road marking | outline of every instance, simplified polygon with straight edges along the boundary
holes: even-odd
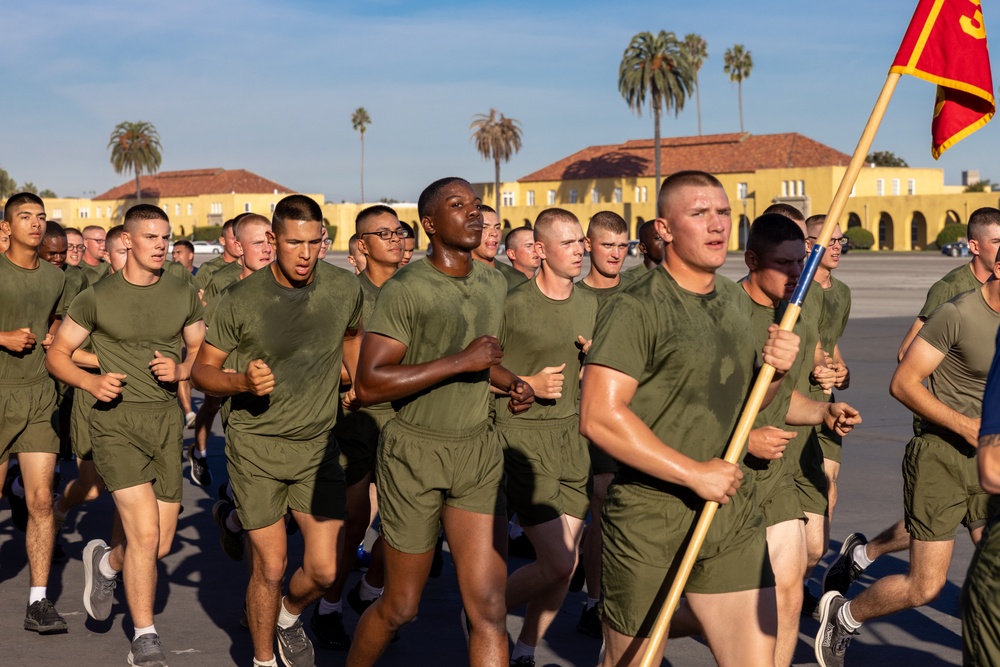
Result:
[[[198,653],[201,651],[194,649],[186,649],[184,650],[174,650],[170,651],[171,653],[178,654],[183,654]]]

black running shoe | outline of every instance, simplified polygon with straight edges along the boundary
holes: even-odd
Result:
[[[195,455],[196,448],[196,444],[192,443],[188,450],[188,459],[190,463],[190,467],[189,476],[193,484],[203,487],[209,487],[212,483],[212,476],[207,463],[207,457],[200,457]]]
[[[819,619],[819,599],[812,594],[807,585],[804,585],[803,594],[803,602],[801,610],[801,616],[806,617],[810,617],[815,619]]]
[[[364,613],[378,598],[370,600],[363,600],[360,598],[361,580],[359,580],[352,589],[348,592],[347,599],[349,606],[360,616],[364,614]]]
[[[853,553],[856,547],[867,544],[867,538],[862,533],[852,533],[845,540],[840,550],[838,558],[826,569],[822,581],[823,592],[836,591],[845,596],[850,587],[860,576],[864,570],[854,558]]]
[[[576,626],[577,631],[588,636],[599,639],[603,638],[602,623],[598,611],[598,604],[588,609],[586,602],[582,606],[582,610],[580,618]]]
[[[823,596],[820,602],[820,623],[814,642],[815,655],[820,667],[843,667],[845,654],[852,638],[859,633],[849,629],[839,620],[839,611],[848,602],[843,596],[834,590]]]
[[[310,620],[310,626],[320,646],[326,649],[342,651],[350,650],[351,639],[344,626],[342,612],[335,612],[320,615],[319,610],[319,603],[316,604]]]
[[[3,492],[8,501],[11,511],[12,522],[17,529],[22,532],[26,532],[28,520],[28,509],[26,499],[22,496],[18,496],[13,493],[12,488],[15,481],[19,479],[19,474],[8,475],[6,484],[4,485]]]
[[[529,656],[522,656],[517,659],[509,661],[510,667],[535,667],[535,661],[533,657]]]
[[[578,564],[572,576],[569,586],[569,591],[574,593],[582,591],[585,581],[585,569],[582,554],[578,557]]]
[[[36,632],[41,635],[65,633],[69,630],[65,619],[61,617],[50,600],[44,598],[27,606],[23,629]]]
[[[232,560],[237,562],[242,561],[244,554],[244,531],[235,532],[228,528],[226,521],[234,507],[228,500],[220,500],[215,503],[212,509],[212,515],[220,529],[220,543],[225,554]]]

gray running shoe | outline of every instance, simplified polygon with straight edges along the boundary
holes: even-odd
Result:
[[[820,601],[820,623],[814,642],[815,655],[820,667],[843,667],[845,654],[852,638],[858,634],[842,624],[839,618],[839,611],[848,601],[835,590],[825,594]]]
[[[166,661],[158,635],[154,633],[148,633],[135,638],[131,644],[131,648],[128,657],[128,664],[137,667],[167,667]]]
[[[59,615],[51,601],[45,598],[30,604],[27,608],[23,629],[36,632],[40,635],[65,633],[69,630],[64,618]]]
[[[117,583],[117,577],[107,578],[100,571],[99,564],[104,554],[111,550],[103,540],[96,539],[89,542],[83,552],[84,575],[85,579],[83,601],[87,613],[96,620],[104,622],[110,615],[114,600],[114,593]]]
[[[853,553],[855,548],[868,543],[866,537],[860,533],[852,533],[844,541],[837,559],[825,570],[822,582],[822,587],[824,594],[834,590],[845,596],[849,588],[862,574],[863,568],[854,560]]]
[[[315,659],[313,644],[305,634],[301,618],[288,628],[282,628],[276,625],[276,635],[278,642],[279,654],[283,663],[288,667],[314,667]]]

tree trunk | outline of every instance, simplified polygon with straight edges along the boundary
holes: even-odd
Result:
[[[495,205],[494,207],[497,213],[498,218],[502,221],[501,210],[500,179],[500,160],[498,156],[495,159]]]
[[[365,201],[364,190],[364,132],[362,131],[360,135],[361,139],[361,180],[360,178],[361,186],[361,201],[362,205]]]
[[[136,191],[136,202],[137,204],[141,203],[141,193],[140,180],[141,172],[139,169],[135,169]]]
[[[739,106],[740,126],[740,130],[742,134],[744,131],[744,127],[742,107],[742,80],[738,80],[738,98]]]
[[[702,136],[702,122],[700,104],[700,87],[698,83],[698,76],[696,72],[695,76],[696,98],[697,111],[698,123],[698,132],[699,136]]]
[[[661,179],[661,136],[660,127],[661,111],[658,103],[654,103],[653,109],[654,117],[654,139],[655,183],[654,197],[658,197]]]

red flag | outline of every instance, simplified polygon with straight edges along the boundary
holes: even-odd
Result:
[[[892,66],[889,72],[912,75],[936,83],[938,87],[931,129],[932,137],[932,155],[936,159],[950,147],[986,124],[995,115],[995,105],[985,26],[981,9],[981,0],[920,0]]]

